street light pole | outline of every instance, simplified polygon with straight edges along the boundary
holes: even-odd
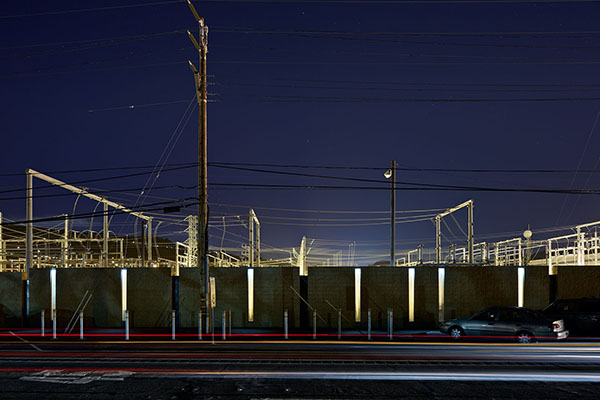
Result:
[[[395,266],[395,225],[396,203],[396,171],[397,165],[396,161],[392,160],[391,163],[391,168],[386,171],[384,175],[386,178],[390,179],[391,185],[391,192],[390,233],[390,265],[391,267]]]

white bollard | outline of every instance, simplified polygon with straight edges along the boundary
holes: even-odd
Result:
[[[317,339],[316,338],[317,326],[317,311],[315,308],[313,311],[313,340]]]
[[[284,311],[284,339],[288,340],[288,311],[286,308]]]
[[[198,312],[198,340],[202,340],[202,311]]]
[[[41,311],[41,337],[44,337],[45,335],[45,311],[43,308]]]
[[[337,337],[339,341],[341,339],[342,321],[341,322],[342,314],[342,310],[340,309],[338,309],[338,333]]]
[[[390,312],[390,308],[387,308],[386,311],[386,325],[387,333],[386,333],[389,337],[390,325],[390,317],[389,319]]]
[[[389,340],[392,340],[393,338],[393,309],[390,308],[389,311]]]
[[[172,340],[176,340],[176,311],[173,310],[171,316],[172,334]]]
[[[51,313],[52,321],[52,338],[55,339],[57,338],[57,333],[56,314],[56,310],[54,309],[53,308]]]
[[[128,310],[126,310],[124,311],[125,315],[125,340],[129,340],[129,314]]]
[[[368,340],[371,340],[371,309],[368,309],[368,316],[367,314],[368,320]]]
[[[79,316],[80,328],[80,340],[83,340],[84,338],[84,315],[83,311],[81,311]]]
[[[223,310],[222,317],[222,340],[226,340],[226,332],[227,334],[226,327],[226,314],[227,314],[226,310]]]

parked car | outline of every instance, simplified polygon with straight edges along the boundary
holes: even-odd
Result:
[[[559,318],[564,320],[566,325],[573,335],[584,336],[600,336],[600,298],[595,297],[591,298],[567,299],[560,299],[553,302],[541,311],[550,318]]]
[[[535,340],[548,339],[566,339],[570,332],[565,329],[564,321],[550,319],[541,312],[519,307],[489,307],[465,319],[454,319],[442,322],[440,326],[440,332],[448,334],[456,339],[466,336],[488,337],[492,336],[516,339],[520,343],[530,343]]]

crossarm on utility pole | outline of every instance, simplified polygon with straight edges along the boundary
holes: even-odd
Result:
[[[122,205],[102,197],[89,192],[82,188],[74,186],[31,169],[27,169],[26,173],[34,177],[45,181],[54,185],[59,186],[74,193],[78,194],[108,205],[109,206],[124,212],[129,213],[137,217],[148,221],[153,219],[152,218],[141,213],[134,211],[123,206]]]

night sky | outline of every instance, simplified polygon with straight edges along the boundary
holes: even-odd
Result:
[[[398,161],[397,181],[480,188],[541,189],[600,189],[599,174],[571,172],[598,169],[600,161],[600,127],[595,124],[600,111],[600,28],[600,2],[470,1],[194,1],[194,5],[209,27],[208,82],[208,162],[225,164],[209,166],[210,247],[239,251],[248,234],[241,221],[253,206],[261,222],[263,247],[284,249],[268,256],[285,258],[304,236],[313,239],[314,254],[324,259],[356,242],[356,263],[386,259],[389,248],[389,184],[383,176],[392,159]],[[189,204],[179,214],[156,213],[160,236],[183,241],[181,218],[195,213],[196,167],[174,169],[173,165],[197,161],[197,111],[193,76],[186,62],[198,63],[198,55],[184,30],[197,34],[197,25],[185,1],[23,1],[0,5],[0,68],[2,124],[0,210],[7,219],[25,219],[25,169],[31,168],[66,181],[104,192],[110,198],[133,208],[156,203]],[[398,184],[397,203],[399,211],[444,209],[474,198],[476,241],[495,241],[518,236],[529,224],[536,240],[570,232],[556,228],[599,220],[598,195],[415,189],[424,187]],[[421,222],[397,224],[398,253],[422,243],[432,251],[435,226],[428,220],[437,210],[411,213]],[[35,218],[93,211],[96,203],[69,195],[35,199]],[[466,212],[448,220],[445,237],[459,244],[465,242]],[[110,227],[117,234],[133,233],[133,220],[116,215]],[[518,170],[562,170],[553,173],[459,172],[455,169]],[[266,170],[381,181],[369,182],[275,174]],[[101,218],[76,220],[75,229],[100,229]],[[231,186],[221,184],[297,185],[286,189]],[[96,179],[150,171],[164,164],[162,172],[107,180]],[[305,188],[316,185],[356,187],[343,190]],[[65,194],[56,189],[36,189],[35,194]],[[317,213],[300,210],[335,210],[353,213]],[[414,171],[429,167],[439,171]],[[258,169],[249,171],[222,167]]]

